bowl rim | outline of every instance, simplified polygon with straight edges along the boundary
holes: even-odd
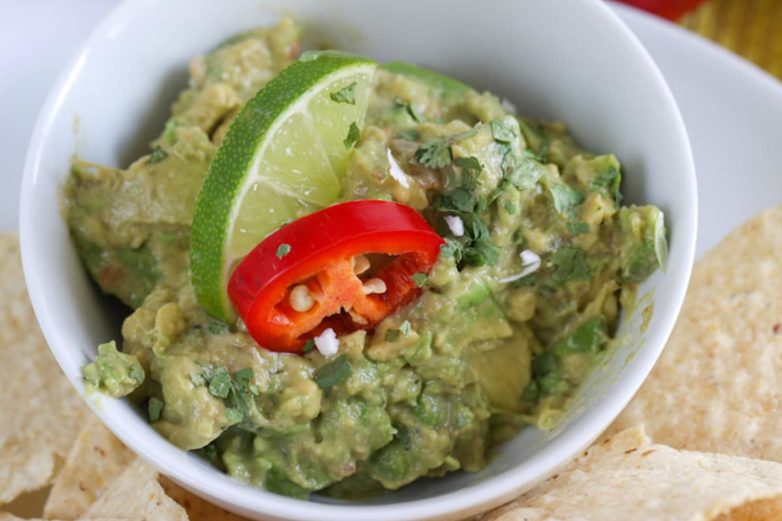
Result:
[[[586,411],[545,448],[520,465],[501,472],[479,483],[428,498],[381,505],[339,505],[299,500],[276,494],[240,482],[211,467],[200,467],[177,456],[186,452],[165,441],[151,428],[134,431],[123,423],[124,412],[107,397],[99,404],[86,396],[80,381],[74,375],[67,375],[84,400],[109,428],[140,457],[186,488],[247,515],[262,515],[277,519],[294,519],[328,521],[365,520],[383,521],[443,518],[455,515],[471,515],[500,504],[551,476],[587,447],[609,426],[638,390],[658,358],[670,334],[683,303],[694,260],[697,228],[697,196],[695,170],[689,139],[677,104],[661,72],[639,40],[608,5],[597,0],[583,1],[615,28],[649,71],[665,108],[673,117],[674,138],[683,148],[686,171],[681,173],[690,196],[690,203],[678,218],[675,231],[687,239],[680,253],[676,280],[672,281],[675,290],[667,307],[654,311],[665,315],[617,382],[625,390],[602,397],[599,406]],[[80,71],[94,42],[145,3],[141,0],[123,0],[92,30],[52,87],[36,121],[26,158],[20,200],[19,223],[22,261],[30,299],[42,332],[58,363],[63,364],[65,347],[59,346],[56,327],[45,307],[46,290],[31,273],[30,261],[34,256],[32,233],[32,210],[41,161],[56,116]]]

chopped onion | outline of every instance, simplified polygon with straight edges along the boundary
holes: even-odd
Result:
[[[390,149],[387,149],[387,155],[389,163],[389,172],[392,177],[404,188],[409,188],[410,186],[406,173],[404,172],[394,158],[392,154]]]
[[[464,224],[461,218],[457,216],[446,215],[444,218],[446,223],[448,227],[455,237],[460,237],[464,235]]]
[[[326,328],[321,334],[314,338],[314,344],[317,349],[324,357],[329,358],[337,354],[340,342],[336,335],[335,331],[331,328]]]
[[[531,250],[524,250],[519,254],[522,262],[522,272],[503,278],[497,279],[499,283],[509,283],[520,279],[537,271],[541,265],[541,257]]]

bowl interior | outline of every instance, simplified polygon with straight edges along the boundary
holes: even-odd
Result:
[[[107,424],[130,447],[185,486],[217,502],[248,515],[304,519],[414,519],[460,512],[462,516],[500,501],[546,477],[594,439],[620,411],[648,373],[666,341],[683,299],[693,257],[696,211],[695,179],[688,142],[677,108],[659,72],[633,36],[601,2],[556,0],[417,1],[369,2],[358,0],[232,0],[229,4],[207,0],[127,0],[99,27],[53,89],[31,141],[21,204],[21,229],[24,265],[30,292],[42,329],[66,375],[82,391],[79,368],[94,355],[97,344],[118,335],[118,314],[87,280],[59,212],[59,194],[73,152],[91,161],[126,167],[161,129],[177,92],[185,86],[187,61],[237,31],[275,22],[282,14],[292,14],[304,23],[307,41],[366,54],[381,61],[399,59],[429,66],[510,99],[523,114],[565,121],[578,140],[591,151],[616,153],[625,167],[624,191],[630,202],[653,203],[664,209],[670,228],[670,258],[667,273],[654,275],[641,289],[641,305],[622,319],[619,346],[583,387],[565,422],[549,434],[528,428],[502,448],[485,470],[422,481],[363,505],[319,505],[281,497],[237,483],[164,441],[127,402],[91,396],[88,401]],[[655,306],[651,321],[645,326],[642,313],[647,305]]]

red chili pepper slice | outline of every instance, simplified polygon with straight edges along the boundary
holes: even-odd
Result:
[[[251,335],[262,347],[276,351],[298,352],[307,341],[329,327],[342,334],[359,329],[371,329],[391,312],[413,300],[422,291],[412,277],[417,273],[428,273],[437,259],[443,240],[414,209],[397,203],[377,200],[357,200],[338,204],[301,218],[283,227],[256,246],[238,265],[231,277],[228,289],[229,296]],[[383,254],[392,258],[374,273],[359,275],[354,270],[354,260],[358,255]],[[291,291],[302,284],[311,299],[311,308],[298,311],[291,305]],[[367,294],[365,283],[370,277],[380,279],[385,286],[385,292]]]

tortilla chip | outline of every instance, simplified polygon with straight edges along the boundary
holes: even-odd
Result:
[[[128,465],[134,458],[134,454],[121,443],[100,421],[96,416],[92,416],[79,434],[68,456],[64,467],[55,480],[51,491],[44,508],[44,517],[71,520],[79,518],[110,484]]]
[[[110,518],[119,520],[138,521],[187,521],[188,517],[184,509],[168,496],[158,481],[158,474],[153,468],[138,458],[116,478],[101,497],[93,503],[80,519],[84,521],[93,520],[97,518]]]
[[[662,357],[637,395],[608,432],[615,432],[635,424],[644,424],[654,440],[677,448],[732,454],[782,462],[782,318],[782,207],[764,212],[738,228],[696,264],[683,310]]]
[[[185,509],[190,521],[249,521],[246,518],[230,512],[207,501],[191,493],[178,485],[169,479],[161,476],[159,481],[168,496]]]
[[[487,515],[483,521],[536,521],[541,520],[572,521],[581,520],[622,521],[673,520],[692,521],[723,521],[756,518],[740,516],[754,506],[763,505],[770,519],[782,519],[782,509],[778,508],[782,499],[782,464],[732,456],[678,450],[652,443],[640,426],[623,431],[591,448],[559,474],[513,502]],[[735,517],[717,517],[728,513]]]
[[[26,292],[21,266],[17,238],[12,234],[0,233],[0,366],[3,370],[3,391],[0,395],[0,424],[7,427],[0,429],[0,505],[10,502],[20,494],[42,488],[50,483],[66,455],[88,412],[87,408],[66,379],[53,359],[40,332]]]

